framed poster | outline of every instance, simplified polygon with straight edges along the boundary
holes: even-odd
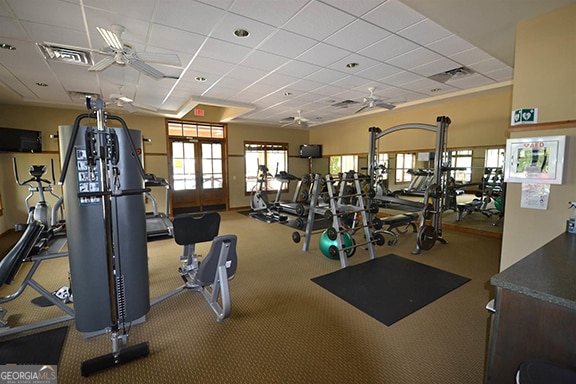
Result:
[[[566,136],[549,136],[547,137],[520,138],[508,139],[506,145],[506,159],[504,173],[504,182],[510,182],[534,183],[547,184],[561,184],[563,176],[565,150],[566,144]]]

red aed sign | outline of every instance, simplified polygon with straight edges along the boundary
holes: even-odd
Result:
[[[204,110],[202,109],[194,109],[194,115],[197,116],[204,116]]]

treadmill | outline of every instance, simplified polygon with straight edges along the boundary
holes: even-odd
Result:
[[[153,210],[152,212],[146,212],[146,231],[148,239],[156,237],[167,237],[165,236],[173,237],[173,224],[166,213],[160,212],[159,211],[157,202],[150,192],[145,192],[145,196],[150,200]],[[165,204],[166,212],[169,212],[169,194],[170,186],[166,179],[157,177],[153,174],[146,174],[145,185],[146,188],[158,187],[162,187],[166,189],[166,199]]]

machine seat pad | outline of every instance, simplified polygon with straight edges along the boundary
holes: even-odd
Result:
[[[222,235],[214,238],[209,252],[200,264],[196,280],[199,285],[206,286],[213,283],[216,275],[216,270],[218,267],[219,260],[222,247],[229,245],[226,263],[226,268],[228,279],[232,279],[235,274],[237,266],[237,254],[236,252],[237,236],[232,234],[227,235]]]
[[[201,213],[188,213],[175,216],[173,221],[174,233],[174,238],[177,244],[182,245],[189,245],[204,242],[211,241],[218,235],[220,220],[220,215],[216,212],[203,212]]]

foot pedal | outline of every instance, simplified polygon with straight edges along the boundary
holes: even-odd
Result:
[[[145,342],[134,346],[122,349],[120,351],[116,356],[112,353],[94,358],[81,363],[81,374],[83,377],[87,377],[92,374],[111,368],[118,365],[130,362],[139,358],[145,357],[149,355],[149,344]]]

